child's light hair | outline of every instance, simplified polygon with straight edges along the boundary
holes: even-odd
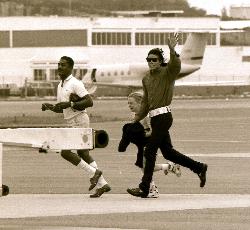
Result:
[[[137,103],[141,103],[143,97],[143,93],[138,91],[139,92],[133,92],[128,95],[128,98],[134,98]]]

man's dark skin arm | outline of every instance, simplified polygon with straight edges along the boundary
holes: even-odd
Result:
[[[73,104],[72,108],[77,110],[81,110],[79,111],[86,109],[84,108],[92,107],[93,105],[93,101],[90,95],[88,94],[86,95],[79,100],[80,101],[73,102]]]
[[[42,111],[44,111],[48,110],[58,113],[63,113],[63,109],[60,105],[60,103],[55,104],[55,105],[48,103],[43,103],[42,105],[42,109],[41,107]]]
[[[50,110],[56,113],[63,113],[63,109],[65,109],[72,106],[70,101],[68,102],[60,102],[55,104],[55,105],[47,103],[42,104],[42,111]],[[80,101],[74,102],[72,108],[80,111],[86,109],[84,108],[92,107],[93,105],[93,101],[90,95],[86,95],[79,100]]]

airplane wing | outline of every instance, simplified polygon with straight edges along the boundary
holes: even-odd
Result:
[[[233,85],[237,86],[241,85],[245,85],[247,83],[244,81],[188,81],[184,82],[186,81],[181,81],[177,80],[175,84],[177,86],[224,86]]]
[[[176,80],[175,85],[176,86],[217,86],[236,85],[244,85],[247,83],[244,81],[188,81]],[[111,83],[113,84],[107,83],[93,83],[94,89],[96,90],[98,86],[101,87],[111,87],[128,88],[136,90],[141,89],[142,89],[142,85],[141,81],[135,81],[133,82],[123,82],[122,84],[120,83]],[[93,90],[92,93],[94,93]]]

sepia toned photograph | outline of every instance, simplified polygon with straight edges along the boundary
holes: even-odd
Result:
[[[0,230],[173,230],[250,230],[250,24],[250,0],[126,0],[0,0]]]

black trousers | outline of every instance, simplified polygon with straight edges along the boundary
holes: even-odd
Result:
[[[170,113],[161,114],[151,118],[152,134],[148,141],[145,148],[144,154],[146,161],[144,170],[144,174],[142,178],[142,181],[139,186],[141,190],[148,194],[150,185],[152,178],[156,160],[157,152],[159,148],[164,158],[182,166],[187,167],[195,173],[200,173],[202,169],[203,164],[192,159],[179,152],[174,149],[171,142],[171,138],[169,132],[170,127],[172,126],[173,120],[172,114]]]

